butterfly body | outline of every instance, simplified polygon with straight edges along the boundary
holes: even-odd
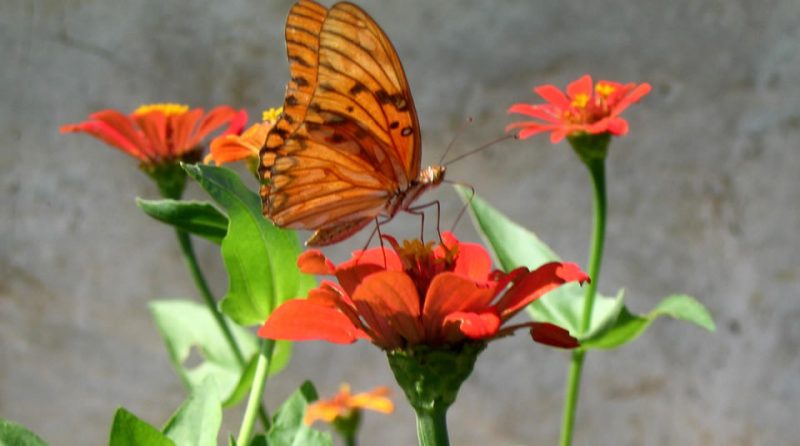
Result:
[[[445,168],[437,165],[420,170],[421,140],[418,119],[402,66],[389,39],[369,15],[353,4],[339,3],[328,9],[310,0],[300,0],[292,8],[287,19],[286,38],[291,74],[284,102],[284,111],[270,132],[260,154],[261,194],[264,214],[278,226],[316,231],[307,242],[307,246],[324,246],[346,239],[377,218],[390,219],[401,211],[408,211],[420,195],[443,181]]]

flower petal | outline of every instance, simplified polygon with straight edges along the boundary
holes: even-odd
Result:
[[[485,287],[479,287],[474,281],[452,272],[444,272],[434,277],[427,291],[422,312],[422,319],[427,339],[436,342],[444,341],[443,328],[446,320],[451,313],[466,312],[476,313],[487,309],[495,292],[495,288]]]
[[[650,83],[644,83],[637,86],[633,91],[629,93],[616,104],[611,112],[611,116],[616,116],[620,114],[631,105],[638,101],[652,90]]]
[[[420,317],[420,300],[415,285],[409,276],[402,272],[388,271],[383,271],[370,275],[365,278],[352,295],[352,299],[359,313],[367,325],[374,333],[373,342],[387,350],[402,347],[408,344],[416,344],[422,341],[424,337],[424,332]]]
[[[573,349],[579,347],[580,343],[576,338],[572,337],[567,330],[551,323],[531,323],[530,333],[534,341],[543,344],[555,347],[567,349]]]
[[[151,111],[143,114],[134,115],[134,119],[143,132],[149,142],[153,152],[150,158],[155,161],[159,161],[163,158],[167,158],[172,154],[167,142],[167,117],[162,111]]]
[[[137,159],[142,162],[147,162],[149,159],[146,153],[116,130],[104,122],[98,121],[88,121],[80,123],[64,125],[60,127],[60,133],[76,133],[81,132],[86,133],[102,141],[107,144],[120,150]]]
[[[241,134],[248,120],[248,115],[246,109],[242,109],[237,112],[230,121],[228,126],[223,133],[223,135],[237,135]],[[257,125],[262,126],[265,124],[261,123],[256,123],[253,127]],[[264,141],[261,141],[261,145],[263,145]],[[266,138],[266,132],[265,135]]]
[[[370,410],[385,414],[391,414],[394,410],[394,403],[387,397],[391,392],[389,388],[385,386],[380,386],[368,392],[359,393],[350,397],[348,403],[350,407]]]
[[[444,323],[447,330],[452,323],[464,335],[471,339],[477,340],[491,338],[495,336],[499,329],[501,322],[499,315],[495,311],[488,310],[480,313],[461,312],[452,313],[445,318]]]
[[[562,91],[553,85],[541,85],[533,90],[549,103],[562,109],[566,109],[570,108],[570,101]]]
[[[190,145],[192,132],[194,132],[198,121],[203,117],[203,110],[199,108],[195,108],[179,115],[175,115],[168,117],[171,129],[171,135],[169,143],[171,147],[171,151],[173,155],[178,156],[194,148],[194,146]]]
[[[587,74],[567,85],[567,93],[570,99],[575,99],[579,95],[586,95],[589,97],[591,97],[593,93],[592,83],[592,79],[590,75]]]
[[[304,252],[298,256],[297,265],[302,273],[314,275],[332,275],[335,270],[334,264],[318,249],[312,249]]]
[[[535,105],[520,103],[509,108],[508,113],[515,113],[522,114],[545,121],[549,123],[556,124],[560,122],[558,114],[553,112],[557,109],[549,104],[539,104]]]
[[[366,277],[381,271],[403,271],[402,262],[397,254],[393,250],[386,248],[375,248],[363,251],[357,251],[353,252],[353,258],[339,265],[336,269],[336,276],[340,284],[348,294],[352,296],[356,289]]]
[[[517,280],[509,290],[498,302],[496,306],[503,320],[507,320],[526,306],[551,290],[565,283],[576,281],[581,282],[588,281],[590,277],[581,271],[577,264],[571,263],[550,262],[542,266]]]
[[[460,243],[456,260],[453,271],[455,273],[468,278],[478,283],[483,284],[487,283],[492,267],[492,260],[489,254],[480,244],[472,243]]]
[[[301,341],[306,340],[322,340],[339,344],[347,344],[352,343],[359,339],[369,338],[364,332],[352,324],[349,318],[335,308],[304,299],[293,299],[285,302],[273,312],[269,318],[258,331],[258,337],[279,340]]]
[[[620,136],[624,135],[628,133],[628,123],[625,119],[617,117],[608,119],[607,130],[613,135]]]
[[[191,147],[196,146],[209,134],[234,118],[237,114],[236,110],[229,106],[218,106],[210,111],[202,120],[192,136],[187,142]]]
[[[158,155],[153,149],[151,144],[148,142],[143,133],[138,127],[135,120],[128,116],[116,110],[109,109],[96,112],[91,114],[90,119],[103,122],[121,134],[122,136],[133,144],[151,160]]]

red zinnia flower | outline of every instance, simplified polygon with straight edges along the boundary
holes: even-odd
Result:
[[[516,122],[507,126],[505,130],[520,129],[518,138],[523,139],[542,132],[552,132],[550,138],[552,143],[557,143],[567,136],[579,133],[599,134],[607,132],[617,136],[627,134],[629,124],[619,116],[624,110],[647,94],[652,89],[648,83],[636,84],[632,83],[622,84],[617,82],[602,80],[593,87],[592,77],[585,75],[568,85],[566,94],[553,85],[542,85],[533,90],[548,102],[544,104],[534,104],[518,103],[509,108],[508,112],[522,114],[536,119],[536,121]]]
[[[80,123],[63,125],[60,129],[62,133],[85,132],[139,160],[143,166],[152,166],[190,158],[199,160],[200,144],[203,139],[215,130],[224,125],[228,125],[227,133],[239,133],[247,119],[246,112],[236,110],[228,106],[218,106],[206,114],[202,108],[189,109],[186,105],[166,103],[143,105],[129,115],[111,109],[98,111],[90,115],[88,120]]]
[[[418,240],[406,241],[401,247],[392,237],[386,237],[394,250],[376,248],[353,254],[353,259],[336,266],[318,250],[306,251],[298,260],[299,267],[306,273],[335,275],[339,284],[325,280],[304,299],[289,300],[275,310],[258,332],[259,336],[272,339],[299,340],[324,340],[335,343],[351,343],[359,339],[367,339],[382,349],[389,351],[421,345],[434,346],[453,345],[472,340],[487,341],[510,334],[521,327],[530,328],[535,341],[571,349],[579,344],[566,330],[551,324],[530,322],[504,327],[504,323],[532,302],[563,283],[589,281],[588,276],[574,263],[548,263],[533,271],[520,267],[509,273],[493,271],[489,254],[479,244],[461,243],[450,233],[444,232],[444,245],[424,244]]]

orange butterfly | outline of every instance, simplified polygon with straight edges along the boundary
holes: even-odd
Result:
[[[325,246],[348,238],[380,216],[387,221],[400,211],[414,212],[411,205],[424,191],[441,183],[444,178],[445,166],[433,166],[420,170],[421,142],[419,123],[402,65],[389,39],[369,15],[351,3],[338,3],[329,10],[311,0],[300,0],[291,9],[286,23],[285,34],[292,79],[287,85],[283,113],[269,133],[260,154],[261,195],[264,214],[280,227],[316,230],[306,242],[306,246]]]

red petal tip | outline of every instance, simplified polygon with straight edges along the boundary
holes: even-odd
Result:
[[[323,253],[319,250],[314,249],[303,252],[298,258],[297,263],[300,270],[305,274],[324,275],[330,275],[334,273],[335,267],[331,261],[325,257]]]
[[[590,283],[591,279],[588,274],[582,271],[580,267],[575,263],[570,262],[566,262],[561,264],[557,270],[555,274],[566,282],[572,282],[576,281],[580,283]]]

